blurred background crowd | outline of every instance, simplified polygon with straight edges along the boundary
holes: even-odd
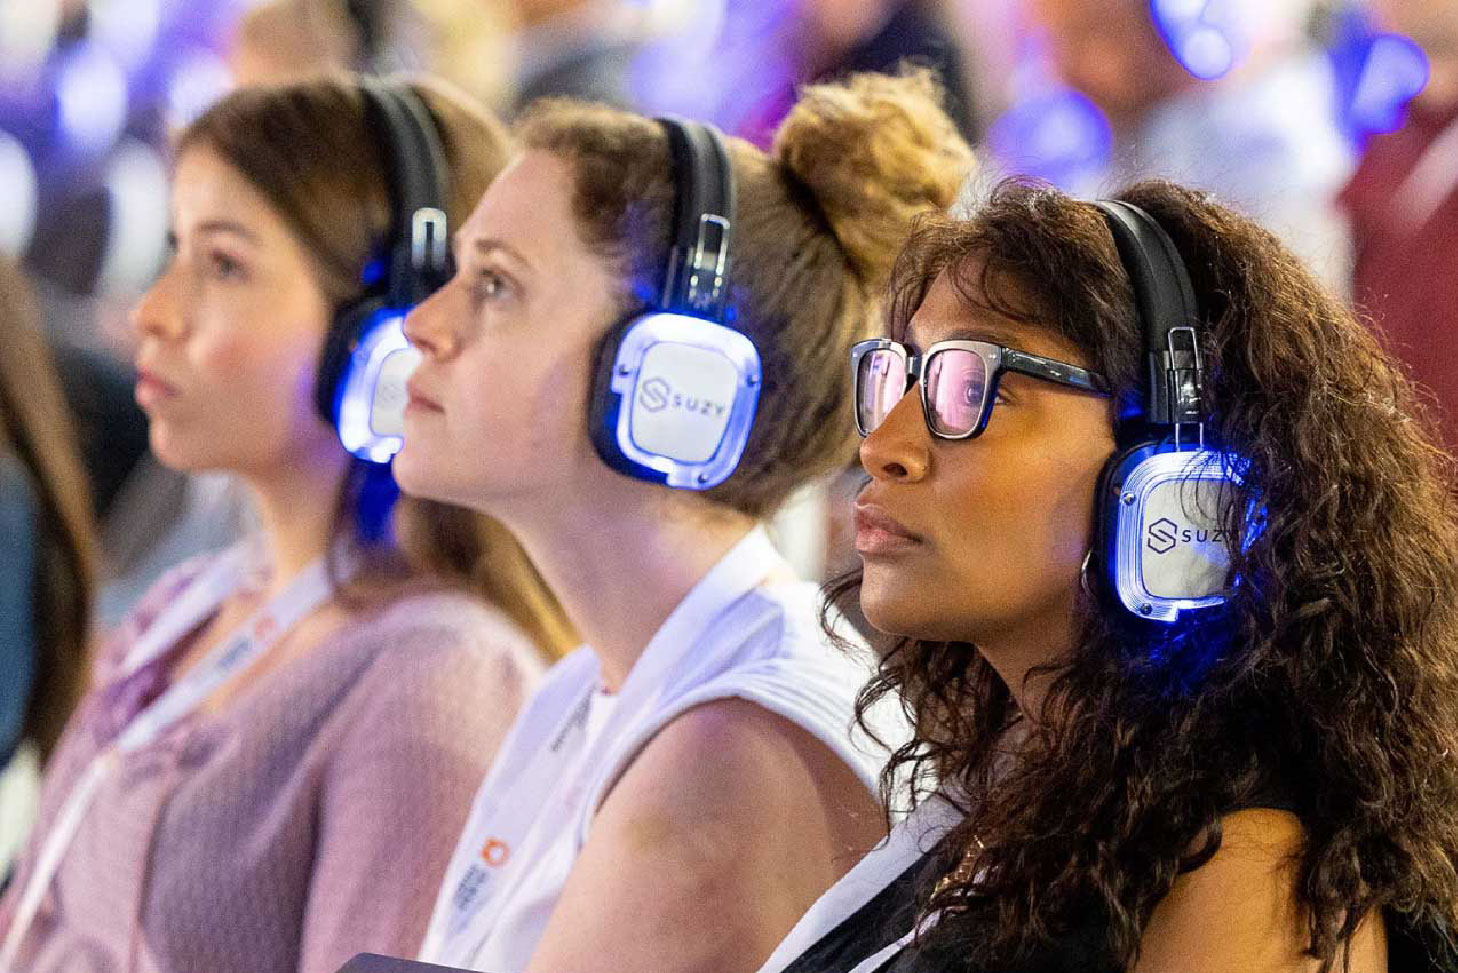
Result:
[[[444,77],[509,119],[539,96],[566,95],[713,121],[731,133],[764,143],[804,83],[914,61],[938,72],[952,116],[979,150],[981,167],[968,199],[1007,175],[1031,175],[1091,197],[1142,177],[1162,176],[1207,189],[1265,223],[1362,309],[1424,390],[1451,449],[1458,441],[1458,2],[1447,0],[0,0],[0,251],[24,266],[35,301],[0,308],[5,380],[20,391],[0,430],[0,598],[31,589],[7,581],[31,571],[28,532],[94,517],[100,540],[95,631],[106,632],[161,570],[192,553],[218,548],[247,527],[249,514],[230,482],[166,471],[148,455],[146,421],[133,402],[126,311],[166,258],[168,137],[231,86],[292,79],[320,71],[429,72]],[[60,487],[40,503],[70,518],[11,516],[26,507],[3,496],[37,492],[8,460],[47,398],[43,358],[49,354],[60,380],[56,409],[70,415],[81,465],[53,464]],[[0,765],[21,722],[37,720],[25,656],[36,637],[29,611],[0,610],[0,662],[10,709],[0,708]],[[781,518],[781,536],[808,575],[837,571],[843,525],[812,497]],[[23,826],[0,819],[0,839],[18,837]],[[0,796],[0,814],[26,804]]]

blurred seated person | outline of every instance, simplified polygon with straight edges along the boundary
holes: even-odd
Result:
[[[1053,66],[1063,81],[1089,98],[1108,120],[1114,139],[1111,168],[1084,186],[1064,187],[1083,195],[1096,195],[1113,185],[1156,176],[1208,191],[1273,231],[1329,284],[1345,287],[1350,253],[1344,223],[1333,202],[1351,167],[1350,150],[1336,123],[1333,80],[1327,63],[1301,39],[1310,0],[1232,8],[1220,36],[1232,45],[1233,69],[1215,80],[1200,80],[1177,58],[1162,32],[1176,30],[1176,25],[1155,23],[1148,0],[1028,0],[1032,25],[1046,35]]]
[[[0,357],[0,770],[7,770],[0,782],[0,879],[33,812],[35,765],[48,758],[84,685],[93,573],[93,527],[85,479],[64,397],[39,327],[35,297],[17,268],[9,261],[0,261],[0,339],[6,350]],[[14,759],[22,747],[27,751],[23,760]]]
[[[100,555],[93,609],[96,634],[103,638],[163,572],[196,554],[225,547],[238,538],[251,519],[246,497],[230,478],[215,474],[187,474],[162,467],[149,450],[146,418],[134,398],[133,337],[125,322],[125,305],[132,288],[108,284],[107,255],[118,227],[107,190],[80,192],[41,210],[25,263],[39,310],[38,319],[52,355],[81,456],[99,534]]]
[[[1373,4],[1381,26],[1414,39],[1428,56],[1431,73],[1426,87],[1411,105],[1405,125],[1396,132],[1374,138],[1355,174],[1340,198],[1351,223],[1354,247],[1353,298],[1374,318],[1375,326],[1423,387],[1430,405],[1435,395],[1443,440],[1449,452],[1458,449],[1458,248],[1458,7],[1449,0],[1376,0]]]
[[[942,106],[969,144],[977,139],[972,97],[966,75],[961,46],[943,21],[939,5],[931,0],[800,0],[785,33],[786,50],[793,63],[782,85],[745,115],[735,127],[738,134],[764,146],[794,102],[799,85],[839,80],[857,72],[897,73],[901,65],[909,62],[931,70],[943,88]]]

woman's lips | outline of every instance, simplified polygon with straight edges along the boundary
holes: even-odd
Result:
[[[143,369],[138,371],[138,379],[135,386],[134,395],[136,401],[144,409],[174,397],[178,394],[178,389],[160,378],[154,373]]]
[[[407,399],[406,412],[434,412],[438,413],[444,411],[438,402],[423,391],[413,379],[406,384]]]
[[[921,536],[907,529],[882,508],[873,504],[860,503],[855,507],[856,549],[863,556],[885,556],[905,553],[922,546],[923,540]]]

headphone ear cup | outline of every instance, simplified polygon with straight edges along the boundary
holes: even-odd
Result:
[[[613,379],[624,339],[639,318],[636,314],[620,321],[608,330],[598,344],[597,360],[589,395],[589,428],[593,445],[600,458],[611,468],[623,474],[646,478],[638,466],[630,461],[620,446],[617,431],[624,396],[613,388]]]
[[[726,480],[738,466],[752,429],[762,378],[761,360],[750,338],[737,330],[697,317],[667,312],[645,314],[626,320],[605,337],[595,377],[590,418],[594,447],[610,467],[634,477],[683,489],[707,490]]]
[[[1222,605],[1229,594],[1232,539],[1227,536],[1223,514],[1237,485],[1227,456],[1217,452],[1174,451],[1165,443],[1145,442],[1117,455],[1107,464],[1100,480],[1097,503],[1097,544],[1094,553],[1097,592],[1107,606],[1151,621],[1174,622],[1184,610]]]
[[[378,297],[369,297],[346,304],[337,310],[327,331],[318,364],[315,387],[315,404],[317,413],[337,431],[339,426],[339,399],[345,384],[353,350],[359,340],[361,330],[366,322],[383,308],[383,303]]]

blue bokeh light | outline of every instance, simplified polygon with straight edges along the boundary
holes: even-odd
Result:
[[[988,144],[993,155],[1009,172],[1037,177],[1069,190],[1102,172],[1112,160],[1113,132],[1107,118],[1088,97],[1070,88],[1057,88],[1029,98],[1017,104],[994,122],[988,132]]]
[[[1394,131],[1403,124],[1408,104],[1426,87],[1430,71],[1429,58],[1419,45],[1407,37],[1378,30],[1363,10],[1350,9],[1336,20],[1328,46],[1338,97],[1339,122],[1354,144],[1360,147],[1372,136]]]
[[[1219,0],[1151,0],[1150,8],[1153,21],[1177,61],[1195,78],[1207,81],[1219,79],[1229,73],[1241,58],[1232,21],[1233,11]]]

